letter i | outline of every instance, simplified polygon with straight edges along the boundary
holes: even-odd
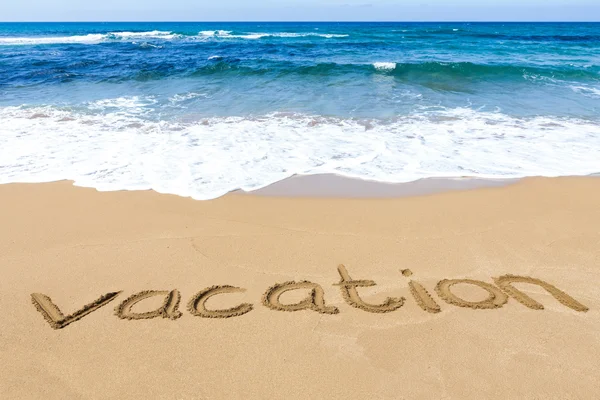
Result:
[[[420,284],[410,279],[409,286],[410,290],[418,305],[425,311],[432,313],[437,313],[441,312],[441,308],[434,300],[425,288]],[[410,269],[401,270],[403,276],[408,277],[412,276],[412,272]]]

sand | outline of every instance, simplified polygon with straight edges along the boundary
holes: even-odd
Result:
[[[398,198],[288,198],[235,194],[204,202],[151,192],[102,192],[73,186],[68,182],[0,185],[0,358],[0,398],[7,399],[322,399],[591,399],[600,393],[600,181],[594,177],[568,178],[529,178],[510,185]]]

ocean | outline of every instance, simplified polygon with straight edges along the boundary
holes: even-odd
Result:
[[[582,175],[600,172],[600,23],[144,23],[0,23],[0,183],[75,180],[75,184],[104,190],[145,189],[209,200],[236,189],[253,190],[296,174],[331,173],[385,182],[406,182],[428,177],[514,178],[528,176]]]

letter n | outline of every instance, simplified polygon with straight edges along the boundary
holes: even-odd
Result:
[[[544,306],[515,287],[511,284],[516,282],[534,284],[540,286],[553,296],[557,300],[564,305],[576,311],[585,312],[590,309],[577,301],[569,295],[550,284],[541,280],[534,278],[522,276],[509,275],[505,275],[497,278],[493,278],[495,282],[502,290],[528,308],[539,310],[543,310]]]

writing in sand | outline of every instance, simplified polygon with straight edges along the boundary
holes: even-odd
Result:
[[[587,312],[588,308],[550,283],[531,277],[511,275],[504,275],[493,279],[495,285],[483,281],[468,279],[442,279],[435,287],[435,291],[442,300],[451,305],[474,309],[497,309],[503,307],[511,297],[530,309],[539,310],[545,309],[543,305],[515,287],[513,283],[524,283],[536,285],[544,289],[563,305],[579,312]],[[339,308],[326,304],[324,289],[320,284],[307,281],[289,281],[282,283],[278,283],[268,288],[262,296],[262,304],[271,310],[291,312],[309,310],[324,314],[338,314]],[[178,290],[147,290],[136,293],[122,301],[115,309],[115,316],[125,320],[164,318],[175,320],[183,316],[179,309],[181,296]],[[397,310],[403,306],[406,299],[402,297],[389,297],[381,303],[373,304],[363,300],[358,288],[371,287],[376,285],[375,281],[365,279],[357,280],[352,278],[344,265],[339,265],[338,270],[341,280],[333,285],[338,287],[346,303],[355,308],[372,313],[388,313]],[[122,292],[110,292],[66,317],[47,295],[35,292],[31,296],[32,302],[52,328],[61,329],[95,311],[114,300]],[[213,296],[244,292],[245,289],[227,285],[205,288],[191,297],[187,304],[187,309],[191,315],[206,318],[230,318],[244,315],[253,310],[254,304],[243,303],[229,309],[209,309],[205,303]],[[429,313],[441,313],[441,307],[423,285],[411,279],[408,285],[412,296],[420,308]],[[488,293],[487,297],[480,301],[468,301],[458,296],[451,288],[459,285],[472,285]],[[133,307],[144,300],[156,296],[164,297],[164,301],[159,308],[148,312],[134,312]],[[281,295],[291,291],[305,291],[307,296],[300,301],[292,304],[282,302]],[[403,276],[410,278],[413,273],[407,269],[401,271]]]

